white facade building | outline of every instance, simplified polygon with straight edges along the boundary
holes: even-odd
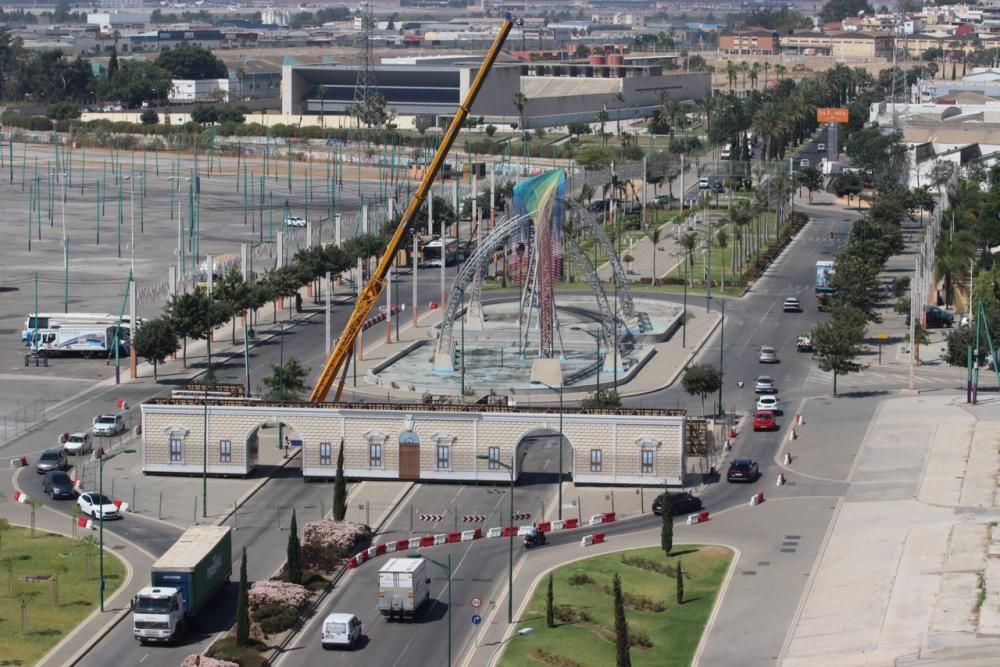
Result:
[[[131,29],[139,30],[145,27],[149,20],[149,13],[122,12],[103,12],[101,13],[91,13],[87,15],[87,21],[88,25],[97,25],[102,33],[110,34],[116,30]]]
[[[229,102],[230,79],[180,80],[172,80],[172,86],[169,101],[173,103],[189,103],[214,101]]]

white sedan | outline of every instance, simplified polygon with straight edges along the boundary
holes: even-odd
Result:
[[[69,435],[63,447],[67,454],[76,455],[82,455],[90,453],[93,448],[91,434],[86,432],[77,432]]]
[[[285,225],[289,227],[303,228],[307,226],[307,222],[305,218],[294,216],[290,216],[285,219]]]
[[[764,395],[757,398],[757,410],[759,411],[763,410],[778,411],[779,401],[777,397],[772,395]]]
[[[118,508],[114,503],[113,500],[96,492],[87,492],[80,495],[78,499],[78,505],[82,513],[95,519],[112,520],[122,518]]]

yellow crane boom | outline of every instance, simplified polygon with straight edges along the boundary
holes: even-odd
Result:
[[[508,14],[475,77],[465,98],[461,103],[415,193],[399,222],[374,273],[360,293],[352,313],[335,346],[327,360],[310,396],[310,402],[324,402],[337,374],[345,365],[351,354],[356,339],[365,320],[379,298],[385,286],[385,279],[403,240],[406,229],[424,201],[444,159],[458,135],[474,101],[512,28],[515,20]],[[340,401],[343,389],[343,379],[341,379],[334,400]]]

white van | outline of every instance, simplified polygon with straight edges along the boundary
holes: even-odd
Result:
[[[322,628],[322,645],[324,649],[337,648],[348,648],[353,649],[361,635],[361,621],[354,614],[342,613],[331,613],[324,620]]]
[[[732,145],[728,143],[721,149],[720,155],[720,159],[725,160],[729,160],[731,157]]]
[[[704,177],[699,179],[699,189],[706,190],[710,188],[710,183],[708,177]]]

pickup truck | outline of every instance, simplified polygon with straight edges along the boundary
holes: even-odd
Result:
[[[810,334],[802,334],[798,336],[796,345],[797,351],[802,352],[812,352],[814,349]]]

